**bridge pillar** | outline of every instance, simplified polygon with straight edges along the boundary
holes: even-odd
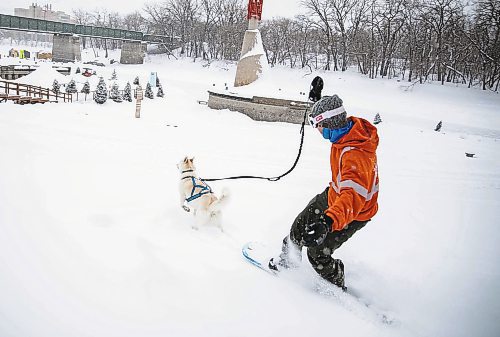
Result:
[[[122,45],[120,63],[123,64],[143,64],[144,60],[144,55],[143,46],[141,42],[137,41],[123,41]]]
[[[76,60],[81,62],[80,37],[78,36],[59,34],[54,34],[53,39],[52,57],[53,61],[58,62],[72,62]]]

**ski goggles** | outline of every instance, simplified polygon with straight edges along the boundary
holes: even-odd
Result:
[[[319,123],[320,123],[324,120],[341,114],[345,112],[346,111],[343,106],[340,107],[332,110],[328,110],[318,115],[313,117],[312,114],[309,114],[309,121],[312,127],[317,128]]]

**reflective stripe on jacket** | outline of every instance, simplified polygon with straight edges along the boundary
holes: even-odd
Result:
[[[371,219],[376,213],[378,209],[377,201],[379,184],[376,151],[379,141],[376,128],[370,123],[362,118],[349,117],[354,124],[351,130],[336,143],[332,143],[330,161],[332,173],[332,180],[328,194],[328,201],[329,207],[325,212],[333,221],[333,230],[341,230],[353,220],[364,221]]]

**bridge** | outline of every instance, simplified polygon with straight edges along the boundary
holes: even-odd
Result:
[[[123,41],[122,48],[121,63],[130,64],[138,64],[143,63],[143,44],[161,44],[172,49],[179,42],[179,38],[159,35],[145,34],[141,32],[129,30],[60,22],[10,15],[0,14],[0,29],[50,34],[54,34],[52,55],[55,62],[65,62],[79,60],[81,59],[80,44],[80,37],[89,37],[118,40]]]

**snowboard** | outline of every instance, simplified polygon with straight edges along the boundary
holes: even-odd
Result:
[[[302,285],[327,298],[334,298],[341,306],[366,320],[377,322],[387,325],[394,325],[397,321],[392,314],[379,309],[374,305],[361,298],[358,294],[350,289],[345,291],[332,284],[318,276],[304,279],[303,275],[292,276],[293,271],[287,270],[280,272],[269,269],[268,264],[270,259],[277,256],[277,250],[271,248],[263,243],[253,241],[243,245],[242,250],[242,254],[245,260],[254,266],[267,273],[281,279],[282,278]]]
[[[268,264],[270,259],[274,256],[270,248],[264,244],[259,242],[249,242],[244,245],[242,249],[242,253],[245,259],[250,263],[260,269],[272,275],[277,275],[277,272],[273,270],[268,268]]]

